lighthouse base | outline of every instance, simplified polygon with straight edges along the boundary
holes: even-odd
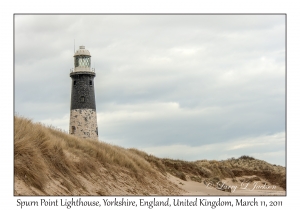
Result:
[[[84,138],[98,139],[98,135],[97,118],[96,110],[92,109],[72,109],[70,115],[70,122],[69,133],[76,136]]]

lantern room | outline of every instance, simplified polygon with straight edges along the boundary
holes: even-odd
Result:
[[[80,46],[79,51],[78,49],[74,55],[74,67],[75,67],[74,71],[91,71],[90,66],[91,68],[91,56],[89,51],[85,49],[85,46]]]

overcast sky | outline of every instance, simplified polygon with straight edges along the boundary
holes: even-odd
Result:
[[[247,155],[276,164],[285,165],[285,15],[279,15],[60,15],[15,15],[15,112],[34,121],[53,125],[67,131],[69,126],[71,83],[70,70],[73,66],[74,42],[76,51],[83,44],[92,54],[92,67],[96,69],[95,88],[98,123],[99,140],[127,148],[134,147],[156,156],[187,160],[212,159],[218,160]]]

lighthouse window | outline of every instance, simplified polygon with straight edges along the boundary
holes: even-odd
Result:
[[[92,86],[92,80],[89,81],[90,86]]]
[[[80,100],[81,102],[85,102],[85,97],[83,96],[81,96]]]
[[[75,126],[72,126],[72,129],[71,134],[74,134],[76,130]]]
[[[74,87],[76,85],[76,81],[74,81],[73,83]]]
[[[90,57],[82,55],[78,55],[80,56],[76,56],[75,59],[75,67],[90,67],[91,62]]]

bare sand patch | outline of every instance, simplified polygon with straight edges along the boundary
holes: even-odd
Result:
[[[183,195],[208,195],[231,196],[237,196],[241,195],[248,196],[272,196],[276,195],[285,196],[286,192],[283,188],[271,184],[264,179],[260,179],[260,181],[244,182],[246,178],[250,178],[253,176],[248,176],[238,177],[234,178],[238,181],[232,181],[232,178],[227,178],[220,181],[226,185],[226,186],[231,188],[231,192],[226,192],[215,188],[208,185],[190,180],[185,181],[178,178],[172,175],[168,174],[168,179],[175,184],[180,188],[184,190]],[[222,188],[222,184],[221,184],[219,188]]]

